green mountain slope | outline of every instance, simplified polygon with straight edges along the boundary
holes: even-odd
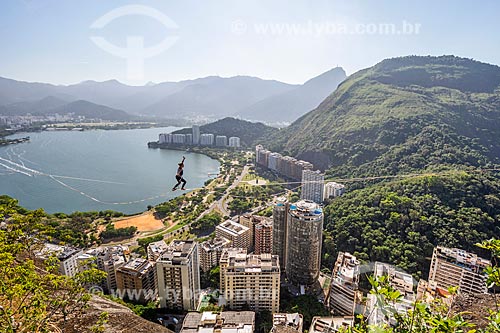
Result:
[[[394,263],[406,271],[426,278],[434,245],[440,245],[460,248],[482,254],[474,244],[490,238],[500,236],[500,181],[491,175],[476,174],[458,172],[453,174],[432,176],[425,176],[374,185],[364,189],[356,190],[334,200],[325,209],[326,218],[325,227],[327,234],[324,244],[324,266],[332,267],[338,251],[350,251],[365,262],[378,261]]]
[[[270,137],[279,131],[277,128],[271,127],[258,122],[251,122],[230,117],[226,117],[215,122],[200,126],[200,134],[211,133],[215,135],[226,135],[228,138],[233,136],[240,137],[241,145],[249,147],[255,144],[256,140],[259,140],[264,137]],[[183,134],[192,133],[192,128],[186,128],[172,133],[179,133]]]
[[[411,56],[385,60],[371,68],[355,73],[345,81],[316,109],[300,118],[289,127],[268,141],[271,149],[280,150],[306,160],[314,161],[317,167],[330,170],[331,174],[344,176],[393,174],[431,168],[437,165],[447,165],[488,166],[500,163],[500,67],[453,56],[429,57]]]

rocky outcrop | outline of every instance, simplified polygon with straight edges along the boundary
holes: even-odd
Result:
[[[107,322],[104,326],[104,333],[173,333],[172,331],[158,324],[146,320],[133,313],[129,308],[107,299],[94,295],[89,303],[89,308],[85,310],[77,317],[72,318],[68,320],[62,331],[66,333],[75,333],[90,332],[90,328],[98,321],[99,317],[102,312],[106,312],[110,315]]]
[[[466,321],[476,325],[475,329],[486,327],[489,321],[487,318],[490,316],[490,311],[498,311],[496,302],[500,302],[500,299],[495,301],[495,296],[490,294],[461,294],[455,301],[452,307],[452,312],[457,313],[462,313],[463,317]]]

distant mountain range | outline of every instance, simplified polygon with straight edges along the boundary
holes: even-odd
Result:
[[[72,85],[59,85],[25,82],[0,77],[0,114],[14,115],[27,114],[48,114],[65,105],[64,112],[84,111],[88,114],[99,114],[100,110],[112,118],[114,113],[105,107],[115,109],[117,119],[129,118],[133,115],[174,119],[217,119],[228,116],[233,116],[270,123],[289,123],[318,105],[320,101],[330,94],[345,77],[345,72],[340,68],[335,68],[301,85],[293,85],[271,80],[265,80],[253,77],[243,76],[224,78],[214,76],[177,82],[166,82],[141,86],[129,86],[114,80],[101,82],[87,81]],[[86,101],[87,103],[70,104],[78,101]],[[77,105],[75,111],[70,110]]]
[[[202,79],[198,82],[193,83],[174,93],[167,96],[156,103],[145,108],[141,113],[158,116],[166,114],[183,116],[198,115],[202,115],[218,117],[233,115],[239,110],[267,98],[287,92],[297,87],[277,81],[263,80],[255,77],[238,76],[227,78],[214,77]]]
[[[317,107],[327,96],[334,92],[339,84],[347,78],[346,73],[342,68],[337,67],[312,79],[293,89],[280,94],[276,94],[253,104],[243,109],[236,114],[243,118],[251,120],[261,120],[266,119],[267,122],[276,123],[289,123],[297,119],[301,116]]]

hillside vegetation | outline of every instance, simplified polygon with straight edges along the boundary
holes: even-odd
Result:
[[[461,165],[479,167],[486,167],[500,163],[500,67],[454,56],[428,57],[411,56],[385,60],[371,68],[353,74],[315,110],[303,116],[283,131],[273,137],[271,149],[280,150],[307,160],[314,161],[317,167],[328,170],[329,174],[339,176],[395,174],[440,166]]]
[[[338,251],[347,251],[354,254],[365,262],[381,261],[395,264],[406,271],[426,279],[434,246],[439,245],[460,248],[477,253],[479,249],[474,244],[500,235],[500,180],[496,177],[464,172],[458,172],[453,174],[432,176],[425,176],[373,185],[363,189],[353,191],[334,201],[325,208],[326,219],[325,223],[326,235],[324,246],[324,266],[332,267]]]
[[[478,172],[477,168],[494,168],[500,165],[500,67],[453,56],[430,57],[411,56],[385,60],[370,68],[358,72],[348,78],[316,109],[303,116],[290,126],[261,141],[267,148],[310,161],[317,167],[325,170],[329,179],[355,177],[397,175],[412,173],[436,173],[432,175],[401,179],[383,183],[367,182],[348,182],[348,194],[335,199],[325,207],[325,235],[323,265],[330,269],[339,251],[349,251],[365,262],[378,261],[393,263],[417,276],[426,278],[433,247],[439,245],[462,248],[474,252],[479,250],[474,244],[488,238],[500,237],[500,182],[495,172]]]

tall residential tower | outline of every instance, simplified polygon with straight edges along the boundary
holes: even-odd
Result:
[[[193,125],[192,128],[192,142],[194,145],[198,145],[200,142],[200,127],[197,125]]]
[[[321,260],[321,254],[323,223],[323,213],[321,208],[315,202],[302,200],[294,204],[291,204],[288,211],[288,217],[286,235],[286,276],[291,283],[297,285],[311,285],[315,283],[319,275]]]
[[[318,203],[322,203],[323,199],[324,181],[324,175],[318,169],[317,171],[307,170],[307,169],[302,171],[302,178],[301,199],[305,200],[309,200]]]
[[[280,197],[276,199],[275,204],[273,208],[273,224],[272,231],[273,235],[272,237],[273,241],[272,252],[274,255],[278,255],[279,258],[281,271],[285,272],[286,258],[287,224],[288,208],[289,204],[286,197]]]

